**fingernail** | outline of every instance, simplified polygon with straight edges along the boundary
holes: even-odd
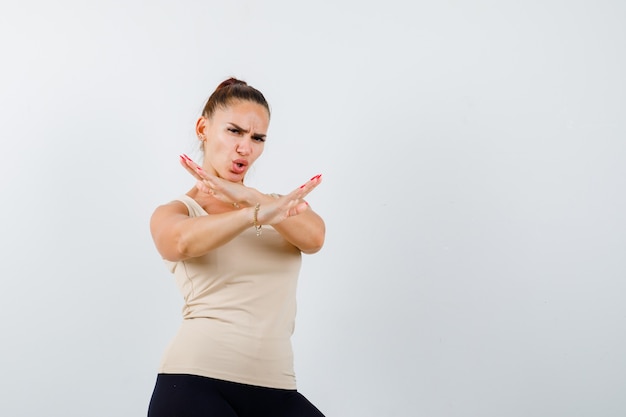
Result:
[[[189,158],[186,154],[182,154],[182,155],[186,160],[191,161],[192,161],[191,158]]]
[[[321,177],[322,174],[319,174],[315,176],[310,179],[310,181],[312,181]]]
[[[203,171],[202,167],[198,166],[195,168],[199,171],[203,172]]]
[[[306,184],[304,184],[299,187],[300,188],[304,188]]]

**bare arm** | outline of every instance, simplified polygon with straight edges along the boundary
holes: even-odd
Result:
[[[289,242],[300,249],[303,253],[312,254],[317,252],[322,248],[325,238],[325,224],[322,218],[309,206],[305,203],[298,215],[288,217],[281,221],[271,225],[276,230]],[[258,196],[256,198],[261,204],[262,208],[266,203],[271,203],[274,198],[257,192]]]
[[[311,254],[320,250],[325,240],[325,224],[321,217],[314,212],[303,199],[310,192],[321,183],[321,175],[315,176],[304,184],[287,195],[274,197],[262,193],[252,188],[246,187],[242,184],[232,183],[208,174],[198,165],[185,155],[181,157],[181,165],[200,182],[196,185],[200,191],[211,194],[222,201],[252,207],[259,203],[260,207],[258,215],[259,224],[273,226],[285,239],[305,253]]]
[[[176,261],[201,256],[218,247],[223,245],[231,240],[253,224],[253,214],[254,208],[249,208],[206,216],[194,217],[189,217],[186,206],[180,202],[174,202],[157,207],[151,218],[150,225],[152,236],[158,251],[165,260]]]
[[[307,254],[312,254],[318,252],[323,246],[325,238],[325,225],[321,217],[309,208],[306,212],[296,217],[289,218],[280,223],[273,226],[284,238],[302,251]]]

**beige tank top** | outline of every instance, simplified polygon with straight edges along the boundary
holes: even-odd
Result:
[[[295,321],[297,280],[301,264],[301,252],[271,227],[264,228],[261,236],[256,236],[255,229],[251,227],[231,241],[201,257],[177,262],[164,261],[173,274],[184,299],[182,324],[166,350],[159,369],[160,373],[178,373],[198,375],[253,385],[286,389],[296,389],[291,340]],[[196,201],[186,195],[177,199],[186,205],[191,217],[208,215]]]

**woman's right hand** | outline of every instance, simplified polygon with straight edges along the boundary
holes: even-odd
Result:
[[[198,180],[196,187],[202,192],[213,195],[217,199],[227,203],[232,204],[237,207],[241,204],[245,204],[249,205],[249,201],[253,198],[254,190],[240,183],[235,183],[218,177],[207,172],[199,165],[186,155],[180,155],[180,163],[188,172]]]

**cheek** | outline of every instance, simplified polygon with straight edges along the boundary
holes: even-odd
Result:
[[[264,150],[264,143],[259,143],[255,148],[255,159],[256,159],[261,156]]]
[[[212,144],[211,149],[216,153],[223,153],[228,150],[227,141],[225,141],[223,137],[218,137]]]

